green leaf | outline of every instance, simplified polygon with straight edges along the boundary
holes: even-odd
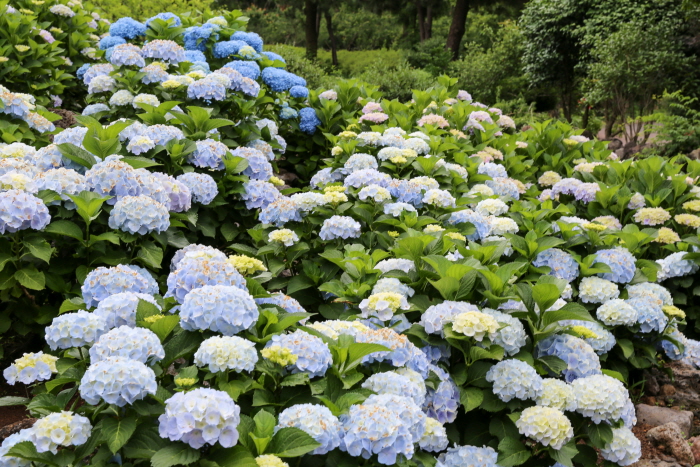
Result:
[[[539,361],[545,366],[547,370],[557,375],[558,375],[564,370],[568,367],[567,363],[559,357],[553,356],[543,356],[537,359]]]
[[[68,159],[80,165],[89,169],[96,163],[96,159],[94,155],[83,149],[70,143],[57,144],[57,146],[62,155]]]
[[[142,157],[136,157],[132,156],[130,157],[125,157],[121,159],[121,162],[124,162],[130,165],[135,169],[143,168],[147,168],[162,165],[148,158]]]
[[[613,436],[613,432],[611,426],[604,423],[598,424],[589,424],[587,429],[589,438],[594,446],[600,449],[602,449],[612,440]]]
[[[566,466],[573,467],[572,458],[578,454],[577,446],[574,440],[571,440],[559,450],[549,449],[550,454],[553,459],[562,464]]]
[[[546,284],[538,283],[532,287],[532,296],[541,311],[544,310],[548,310],[556,301],[560,296],[560,290],[553,284]]]
[[[345,366],[344,371],[348,371],[358,366],[364,357],[372,353],[383,351],[387,351],[391,350],[381,344],[357,343],[353,343],[348,348],[348,357]]]
[[[192,448],[187,445],[180,443],[169,445],[157,451],[151,459],[151,463],[152,467],[171,467],[177,465],[188,465],[200,460],[200,455],[199,451]]]
[[[271,414],[265,410],[260,410],[253,419],[255,426],[254,434],[260,438],[267,437],[272,437],[276,423],[275,416]]]
[[[163,250],[152,242],[144,242],[141,247],[138,251],[137,256],[144,264],[154,269],[160,269],[161,263],[163,259]]]
[[[0,407],[27,405],[30,401],[30,399],[22,397],[10,396],[0,397]]]
[[[163,367],[165,368],[176,359],[195,351],[198,349],[203,339],[200,333],[184,331],[176,334],[164,345],[165,355],[163,362]]]
[[[267,448],[266,452],[277,455],[279,457],[299,457],[317,448],[321,445],[305,432],[297,428],[291,427],[287,427],[281,429],[274,435]]]
[[[52,254],[54,250],[48,242],[38,237],[33,237],[35,238],[28,239],[24,241],[24,245],[29,251],[31,255],[37,258],[42,260],[48,264],[50,261]]]
[[[472,387],[468,388],[460,388],[460,401],[464,407],[466,413],[480,406],[484,398],[483,390]]]
[[[211,458],[215,463],[221,467],[258,467],[258,465],[250,451],[243,446],[239,445],[228,449],[221,449],[212,454]]]
[[[80,227],[76,224],[70,221],[66,220],[58,220],[49,224],[44,230],[44,232],[57,234],[71,237],[79,240],[83,240],[83,232]]]
[[[498,449],[499,453],[498,454],[497,464],[503,467],[508,467],[521,465],[529,459],[532,454],[530,450],[526,448],[526,446],[516,439],[507,437],[499,442]]]
[[[163,343],[166,338],[173,330],[178,325],[180,318],[178,315],[169,315],[163,317],[148,325],[148,328],[156,334]]]
[[[36,290],[43,290],[45,286],[45,277],[43,272],[38,271],[32,264],[15,272],[14,277],[21,285],[29,289]]]
[[[575,320],[594,321],[590,314],[582,305],[575,303],[568,303],[560,309],[544,312],[542,319],[542,324],[544,328],[553,323],[564,320]]]
[[[290,295],[298,291],[306,289],[315,286],[315,283],[310,279],[304,275],[298,275],[291,278],[287,287],[287,294]]]
[[[111,452],[114,454],[126,444],[133,434],[137,427],[136,418],[132,417],[128,417],[120,420],[113,418],[106,418],[102,420],[102,430],[103,436],[106,441]]]
[[[632,341],[628,339],[618,339],[617,344],[621,349],[625,358],[628,359],[634,355],[634,347]]]
[[[49,452],[42,453],[38,453],[33,443],[29,441],[26,441],[13,445],[5,455],[9,457],[15,457],[28,460],[34,462],[56,466],[58,465],[55,461],[55,456]]]

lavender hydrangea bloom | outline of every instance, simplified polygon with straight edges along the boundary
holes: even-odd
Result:
[[[236,286],[218,285],[207,285],[194,289],[185,295],[180,311],[181,325],[183,329],[192,331],[197,330],[211,330],[227,336],[232,336],[250,327],[257,321],[259,314],[257,306],[251,295],[247,291]]]
[[[391,179],[388,175],[380,172],[375,169],[362,169],[354,172],[347,176],[344,181],[344,186],[358,188],[372,184],[387,188]]]
[[[640,296],[624,301],[630,306],[637,311],[637,323],[639,326],[639,331],[643,333],[660,332],[666,327],[668,320],[662,309],[662,301],[652,296]]]
[[[81,288],[83,297],[86,307],[90,308],[98,305],[98,303],[111,295],[123,292],[148,293],[151,289],[151,284],[142,274],[131,268],[125,265],[120,265],[113,267],[99,267],[90,272],[87,276]]]
[[[536,399],[542,390],[542,378],[539,376],[534,368],[525,362],[514,359],[508,359],[500,362],[490,368],[486,375],[486,380],[493,383],[493,391],[502,401],[507,402],[514,398],[523,400],[532,399]]]
[[[192,196],[192,201],[205,205],[210,204],[218,194],[218,188],[216,183],[212,177],[206,174],[202,174],[194,172],[188,172],[177,177],[177,181],[181,182],[190,189]]]
[[[224,165],[223,158],[228,150],[228,148],[223,143],[210,139],[206,139],[195,142],[197,149],[188,156],[188,161],[197,167],[208,168],[216,170],[224,170]]]
[[[259,180],[251,180],[244,184],[245,193],[241,197],[246,203],[246,208],[251,209],[264,208],[281,197],[281,195],[274,185],[268,182]]]
[[[42,230],[50,223],[51,217],[47,208],[41,199],[23,191],[14,189],[0,193],[0,234],[11,233],[30,228],[36,230]]]
[[[264,224],[271,224],[279,227],[291,221],[296,221],[301,222],[302,220],[301,214],[295,201],[286,197],[281,197],[264,207],[260,213],[259,220]]]
[[[245,280],[231,264],[227,261],[186,256],[178,265],[177,269],[170,273],[167,279],[168,290],[165,297],[173,297],[181,304],[192,290],[207,286],[233,286],[248,292]],[[228,291],[214,292],[212,288],[212,293],[226,293],[230,295]]]
[[[601,250],[596,253],[595,262],[603,263],[609,266],[613,272],[609,273],[601,273],[597,274],[604,279],[619,283],[629,283],[634,277],[636,269],[636,259],[626,248],[620,247],[612,249]]]
[[[548,274],[560,279],[564,280],[570,283],[579,276],[579,265],[571,254],[556,248],[550,248],[539,253],[532,264],[536,267],[548,267],[552,270]]]
[[[405,366],[421,374],[424,378],[428,377],[430,364],[427,358],[420,349],[410,342],[406,336],[398,333],[390,328],[382,328],[374,330],[372,329],[358,333],[356,337],[356,342],[373,343],[383,345],[392,350],[386,351],[373,352],[363,358],[363,363],[368,364],[376,361],[389,363],[397,368]]]
[[[480,448],[475,446],[462,446],[456,445],[452,448],[448,448],[446,453],[440,454],[436,467],[461,467],[465,466],[484,467],[498,467],[497,463],[498,454],[493,448],[485,446]]]
[[[602,373],[601,368],[600,361],[593,348],[587,343],[581,339],[567,334],[561,335],[553,335],[539,342],[536,348],[536,356],[539,357],[552,355],[562,359],[567,364],[567,368],[561,372],[568,383],[580,378]]]

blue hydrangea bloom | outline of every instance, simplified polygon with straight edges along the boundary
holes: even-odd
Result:
[[[260,305],[267,304],[271,304],[276,305],[284,309],[288,313],[306,313],[306,311],[297,300],[287,295],[280,293],[274,293],[268,297],[256,298],[255,302]],[[302,320],[301,323],[304,324],[305,320]]]
[[[276,345],[290,350],[292,354],[297,356],[296,362],[286,367],[293,373],[307,373],[310,378],[318,376],[323,376],[332,363],[332,356],[327,344],[321,339],[317,337],[300,330],[297,330],[292,333],[273,336],[271,340],[267,343],[266,348]]]
[[[265,224],[270,224],[280,227],[288,222],[293,221],[302,222],[302,217],[297,205],[293,200],[287,197],[282,196],[270,203],[260,211],[259,221]]]
[[[280,110],[279,115],[280,119],[284,120],[288,120],[297,118],[298,116],[298,112],[294,109],[288,106],[289,105],[284,105]]]
[[[228,148],[223,143],[210,139],[206,139],[195,142],[197,149],[188,156],[188,161],[197,167],[208,168],[218,170],[224,170],[224,165],[223,158],[228,150]]]
[[[201,79],[190,84],[187,89],[188,98],[193,99],[201,99],[207,102],[224,100],[226,97],[226,87],[218,80],[209,79]]]
[[[30,467],[34,464],[30,461],[20,458],[8,456],[7,454],[11,448],[20,443],[28,441],[32,443],[34,432],[31,428],[23,429],[22,430],[7,437],[0,446],[0,467]]]
[[[154,305],[160,309],[152,295],[144,293],[126,292],[121,292],[109,296],[100,301],[93,313],[104,320],[108,329],[124,326],[136,327],[136,316],[139,300],[144,300]]]
[[[252,61],[235,60],[224,65],[224,67],[233,69],[238,72],[244,77],[248,78],[252,80],[257,80],[261,73],[260,67],[256,62]]]
[[[241,197],[246,203],[246,208],[249,209],[265,208],[271,203],[278,199],[281,195],[274,185],[268,182],[259,180],[251,180],[244,184],[245,193]]]
[[[113,205],[120,199],[126,196],[139,196],[142,192],[142,187],[136,171],[128,164],[120,160],[121,156],[116,155],[109,156],[103,161],[97,163],[85,173],[85,178],[92,191],[102,196],[111,196],[107,203]]]
[[[100,103],[96,104],[92,104],[85,107],[82,112],[82,115],[87,116],[95,114],[101,112],[108,111],[110,110],[108,106],[104,104]]]
[[[112,65],[108,63],[103,63],[90,66],[86,68],[82,75],[82,79],[85,85],[90,85],[93,79],[99,76],[108,76],[115,69]],[[83,137],[88,128],[74,127],[76,128],[66,129],[61,133],[65,133],[70,130],[79,131],[83,131]],[[60,144],[55,141],[54,141],[55,144]],[[82,138],[81,138],[79,142],[82,142]],[[63,142],[69,142],[68,140]]]
[[[164,203],[168,211],[179,212],[187,212],[191,207],[192,196],[189,188],[181,182],[166,174],[157,172],[152,172],[151,176],[156,179],[159,184],[165,192],[167,198]]]
[[[158,59],[172,64],[176,64],[180,62],[186,61],[185,49],[174,41],[157,39],[147,42],[142,49],[142,55],[147,58]]]
[[[125,326],[120,326],[113,329],[101,336],[89,351],[90,358],[92,363],[102,360],[109,357],[121,357],[131,359],[146,364],[150,364],[162,360],[165,356],[165,352],[157,335],[153,332],[144,328]]]
[[[596,253],[595,262],[603,263],[609,266],[613,272],[609,273],[599,273],[598,276],[611,281],[619,283],[628,283],[633,279],[636,269],[635,258],[626,248],[620,247],[616,247],[618,248],[601,250]]]
[[[34,180],[37,190],[42,190],[46,189],[51,190],[61,195],[61,199],[67,209],[75,209],[75,205],[68,195],[75,195],[88,189],[84,176],[71,169],[61,168],[54,169],[52,168],[36,175]],[[62,202],[57,200],[49,204],[59,204]]]
[[[262,70],[262,79],[264,83],[270,87],[273,92],[282,92],[287,91],[295,85],[305,86],[307,81],[281,68],[269,67]]]
[[[227,261],[227,256],[219,250],[209,246],[197,244],[191,244],[177,251],[176,251],[171,261],[170,270],[173,271],[177,269],[180,263],[186,256],[195,257],[199,257],[209,259],[214,259],[218,261]]]
[[[363,364],[369,364],[376,361],[389,363],[398,368],[404,366],[421,374],[424,378],[428,377],[430,364],[426,356],[419,348],[409,341],[405,335],[398,333],[390,328],[382,328],[378,329],[369,329],[360,333],[356,337],[356,342],[373,343],[384,345],[392,351],[385,351],[373,352],[363,358]]]
[[[387,408],[398,414],[408,428],[412,436],[414,444],[418,442],[424,434],[427,418],[421,409],[412,398],[393,394],[372,394],[363,403],[363,405],[373,405]]]
[[[115,46],[108,50],[111,50],[111,54],[109,58],[110,63],[115,66],[132,66],[143,67],[146,65],[145,61],[140,52],[139,48],[128,43]],[[92,81],[91,84],[95,84]]]
[[[286,60],[280,55],[276,53],[268,51],[263,51],[262,54],[272,61],[280,61],[285,64],[286,64]]]
[[[121,37],[125,39],[133,39],[145,35],[146,29],[146,25],[137,21],[130,17],[122,17],[110,25],[109,32],[111,36]]]
[[[296,98],[303,99],[307,98],[309,94],[309,89],[304,86],[295,85],[290,88],[289,92],[291,97]]]
[[[79,388],[81,397],[90,405],[97,405],[102,401],[122,407],[126,405],[145,398],[148,394],[155,394],[157,387],[154,371],[142,363],[125,357],[107,357],[102,360],[92,363],[82,377]]]
[[[467,302],[445,301],[439,304],[430,306],[421,316],[420,323],[428,334],[437,334],[444,338],[444,325],[449,323],[459,314],[471,311],[479,311],[478,307]]]
[[[327,241],[339,238],[345,239],[352,238],[356,238],[360,237],[361,231],[361,224],[348,216],[339,216],[335,215],[330,218],[325,220],[319,233],[319,237],[323,240]]]
[[[11,233],[30,228],[36,230],[42,230],[50,223],[51,219],[48,209],[42,200],[30,194],[20,190],[10,190],[0,193],[0,234]]]
[[[455,225],[462,223],[470,223],[475,226],[476,230],[473,234],[467,235],[467,240],[481,240],[489,236],[491,229],[491,225],[487,218],[476,212],[468,209],[457,211],[452,213],[447,221],[448,224]]]
[[[375,169],[362,169],[354,172],[347,176],[344,181],[344,186],[358,188],[372,184],[387,188],[391,179],[388,175],[380,172]]]
[[[491,180],[485,181],[485,184],[494,191],[494,193],[500,196],[509,196],[516,200],[518,200],[520,196],[517,185],[513,181],[508,178],[496,177]]]
[[[683,345],[684,351],[682,352],[676,344],[666,339],[661,340],[657,345],[657,348],[664,351],[665,355],[672,360],[680,360],[687,356],[687,338],[676,328],[675,328],[665,334],[668,337],[673,339]]]
[[[227,336],[231,336],[249,328],[257,321],[259,313],[256,303],[247,291],[236,286],[218,285],[208,285],[191,290],[184,298],[180,312],[181,322],[183,329],[192,331],[197,330],[211,330]]]
[[[147,293],[151,290],[151,286],[149,282],[142,274],[131,268],[125,265],[120,265],[109,268],[105,267],[99,267],[90,272],[87,276],[81,288],[82,294],[86,307],[91,308],[97,306],[99,302],[112,295],[123,292]]]
[[[338,418],[334,416],[328,408],[322,405],[310,404],[296,404],[282,411],[279,415],[278,422],[275,431],[281,428],[290,427],[298,428],[310,435],[320,446],[313,450],[310,454],[317,455],[325,454],[340,446],[343,433],[343,429]]]
[[[507,325],[496,332],[495,337],[491,338],[492,342],[503,347],[506,354],[511,356],[517,354],[526,343],[528,337],[522,322],[518,319],[506,313],[487,308],[483,308],[482,312],[494,318],[501,324]],[[615,341],[613,336],[613,346]]]
[[[186,392],[178,392],[166,401],[165,413],[159,417],[159,433],[161,437],[175,441],[181,441],[196,449],[200,449],[206,444],[213,445],[218,442],[222,447],[227,448],[233,447],[238,441],[239,435],[237,427],[240,422],[240,408],[227,393],[209,388],[199,388]],[[193,411],[191,407],[196,407],[200,410]]]
[[[245,280],[229,262],[215,259],[191,257],[186,257],[178,263],[177,269],[169,274],[167,281],[168,290],[165,297],[173,297],[182,304],[191,291],[202,287],[219,285],[226,286],[233,286],[248,292]],[[225,293],[231,295],[227,290],[215,293]]]
[[[316,132],[316,128],[321,125],[321,121],[317,116],[316,112],[312,107],[307,107],[299,110],[300,123],[299,121],[299,127],[301,131],[307,134],[312,135]]]
[[[227,41],[222,41],[215,44],[213,48],[213,54],[215,58],[225,58],[234,55],[238,54],[239,50],[243,47],[247,45],[245,42],[238,40],[231,40]]]
[[[193,63],[200,62],[207,62],[207,59],[203,52],[202,52],[198,50],[186,50],[185,55],[186,60],[184,61],[188,61]]]
[[[109,329],[106,322],[101,316],[81,310],[72,313],[67,313],[54,318],[50,326],[46,327],[45,332],[45,338],[47,343],[52,350],[61,349],[91,345],[95,342]]]
[[[114,46],[127,43],[123,37],[109,35],[102,38],[99,42],[99,47],[101,50],[105,50]],[[82,77],[78,76],[80,78]]]
[[[85,63],[87,64],[83,64],[76,72],[76,75],[79,80],[83,80],[85,74],[91,66],[89,63]]]
[[[145,268],[137,265],[129,264],[124,266],[140,274],[145,278],[148,285],[148,289],[146,293],[150,295],[155,295],[159,293],[159,287],[157,282],[154,278],[152,274]]]
[[[524,400],[537,398],[542,390],[543,385],[542,380],[534,368],[525,362],[515,359],[508,359],[497,363],[489,369],[486,375],[486,380],[493,383],[493,391],[502,401],[507,402],[514,398]],[[597,361],[597,356],[594,355]]]
[[[378,454],[378,463],[385,465],[395,465],[399,454],[410,460],[414,453],[413,436],[408,427],[397,413],[389,408],[376,405],[351,405],[349,412],[341,416],[341,421],[345,432],[340,448],[352,456],[357,457],[369,458],[374,454]]]
[[[110,228],[117,229],[133,234],[145,235],[147,233],[155,231],[160,233],[168,229],[170,225],[170,217],[166,206],[156,201],[149,197],[141,195],[142,196],[126,196],[118,200],[115,205],[110,214],[108,223]]]
[[[215,40],[219,37],[215,30],[215,26],[211,24],[203,24],[205,25],[189,27],[185,30],[183,34],[184,47],[188,50],[197,50],[202,52],[206,51],[206,46],[209,39]]]
[[[482,161],[479,165],[477,170],[478,174],[484,174],[494,178],[498,177],[503,178],[507,178],[508,176],[507,172],[504,166],[496,163],[489,162],[483,163]]]
[[[672,254],[662,259],[656,260],[657,264],[661,267],[661,270],[657,272],[657,281],[660,282],[669,278],[680,277],[695,273],[700,267],[694,261],[683,259],[687,252],[681,251]]]
[[[205,205],[211,203],[218,194],[218,188],[216,183],[210,175],[192,172],[181,175],[177,177],[177,181],[181,182],[190,189],[192,196],[192,201]]]
[[[446,453],[440,454],[436,467],[461,467],[465,466],[482,467],[498,467],[497,463],[498,454],[493,448],[485,446],[480,448],[475,446],[462,446],[456,445],[452,448],[448,448]]]
[[[149,18],[146,22],[146,26],[149,26],[152,21],[159,19],[165,21],[169,21],[170,27],[177,27],[182,25],[182,21],[178,16],[173,13],[169,12],[163,12]]]
[[[536,357],[548,356],[550,355],[555,356],[561,359],[567,364],[567,368],[561,372],[568,383],[580,378],[602,373],[601,368],[600,361],[593,348],[582,339],[566,334],[562,335],[553,335],[539,342],[536,348]]]
[[[422,406],[425,401],[426,392],[426,388],[421,376],[414,372],[417,377],[417,380],[405,375],[390,371],[388,372],[375,373],[362,383],[362,387],[370,390],[378,394],[392,394],[411,398],[418,406]]]
[[[563,326],[582,326],[589,329],[596,334],[596,337],[582,337],[594,350],[599,355],[603,355],[609,352],[613,348],[616,343],[616,339],[612,333],[606,329],[599,323],[595,321],[571,320],[563,320],[558,323]]]
[[[536,267],[548,267],[552,270],[548,274],[560,279],[564,280],[570,283],[579,276],[579,265],[571,254],[556,248],[550,248],[539,253],[532,264]]]
[[[263,48],[263,41],[259,34],[253,32],[237,31],[231,37],[232,40],[242,41],[253,48],[258,53],[262,52]]]
[[[440,368],[431,364],[429,368],[431,372],[436,373],[441,381],[436,389],[428,388],[423,408],[427,416],[437,420],[441,423],[452,423],[456,418],[458,410],[460,406],[460,393],[458,388],[448,373]]]
[[[656,332],[660,332],[666,327],[668,320],[662,309],[662,301],[653,296],[640,296],[624,301],[637,311],[637,323],[639,326],[639,332],[645,333]]]

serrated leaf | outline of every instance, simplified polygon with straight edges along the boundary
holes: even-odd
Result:
[[[38,453],[33,443],[29,441],[23,441],[25,442],[18,443],[11,447],[6,454],[9,457],[15,457],[28,460],[34,462],[46,464],[55,466],[58,465],[55,461],[55,456],[49,452],[42,453]]]
[[[612,440],[613,436],[613,432],[611,427],[605,423],[598,424],[589,424],[587,429],[589,438],[594,446],[600,449],[602,449]]]
[[[151,459],[151,463],[152,467],[171,467],[177,465],[189,465],[199,460],[200,456],[199,451],[192,448],[187,445],[181,443],[169,445],[157,451]]]
[[[137,426],[136,419],[133,417],[129,417],[118,420],[114,418],[104,418],[102,421],[102,430],[103,436],[106,441],[110,451],[114,454],[126,444],[133,434]]]
[[[243,446],[238,445],[228,449],[220,449],[211,455],[211,459],[220,467],[259,467],[254,457],[250,451]]]
[[[162,343],[166,338],[173,330],[178,325],[180,318],[178,315],[169,315],[161,318],[150,324],[148,324],[148,328],[157,335]]]
[[[498,444],[498,456],[497,463],[499,466],[506,467],[517,466],[522,464],[530,458],[532,454],[530,450],[523,444],[516,439],[508,437],[506,437]]]
[[[286,427],[281,429],[275,434],[267,447],[266,452],[277,455],[279,457],[299,457],[317,448],[321,445],[305,432],[297,428],[291,427]]]
[[[45,286],[45,277],[43,272],[38,271],[32,264],[15,272],[14,277],[21,285],[29,289],[36,290],[43,290]]]
[[[472,387],[467,388],[460,388],[460,401],[464,408],[465,412],[468,412],[480,406],[483,401],[484,397],[483,391],[480,389]]]
[[[66,236],[74,238],[78,240],[83,240],[83,232],[81,228],[76,224],[70,221],[66,220],[58,220],[49,224],[44,230],[44,232],[57,234]]]
[[[272,437],[276,423],[275,416],[271,414],[265,410],[260,410],[253,418],[255,425],[254,434],[261,438],[266,437]]]

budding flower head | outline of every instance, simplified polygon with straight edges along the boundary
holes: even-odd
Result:
[[[444,234],[448,237],[454,240],[459,240],[467,242],[466,241],[466,237],[463,235],[456,232],[449,232],[446,234]]]
[[[184,387],[190,387],[194,385],[197,381],[195,378],[183,378],[177,377],[173,380],[177,386]]]
[[[268,271],[264,264],[260,260],[243,255],[230,255],[227,261],[241,274],[245,276],[252,275],[259,271],[261,272]]]
[[[329,193],[333,192],[344,193],[346,189],[347,188],[341,185],[331,185],[329,186],[324,187],[324,193]]]
[[[681,320],[685,319],[686,315],[684,311],[675,306],[671,305],[667,305],[662,307],[663,312],[669,317],[671,318],[675,318]]]
[[[607,227],[601,224],[591,222],[587,222],[582,225],[582,226],[585,230],[598,231],[602,231],[606,230]]]
[[[269,179],[269,182],[276,186],[282,186],[286,183],[283,180],[277,177],[274,176]]]
[[[262,356],[267,359],[282,366],[292,365],[297,362],[298,356],[292,353],[291,349],[277,345],[273,345],[265,348],[261,352]]]
[[[388,233],[390,237],[395,238],[399,237],[400,233],[396,231],[389,231]]]
[[[570,329],[580,337],[585,339],[589,338],[593,338],[594,339],[599,337],[597,334],[588,328],[584,326],[578,325],[574,326],[573,325]]]
[[[144,321],[145,321],[150,324],[152,324],[161,319],[166,316],[162,314],[155,314],[157,315],[152,315],[145,318]]]

